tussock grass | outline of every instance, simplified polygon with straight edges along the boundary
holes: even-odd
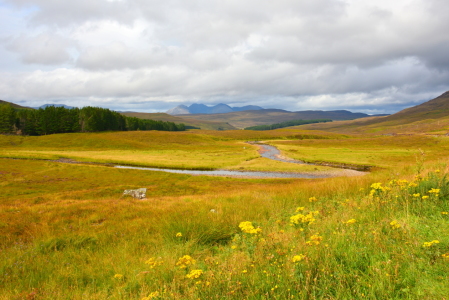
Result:
[[[449,262],[449,187],[443,158],[447,157],[444,140],[425,138],[420,140],[368,139],[344,138],[361,157],[363,148],[388,149],[412,149],[419,145],[425,155],[404,156],[401,163],[386,160],[389,154],[378,157],[387,161],[385,168],[361,177],[318,179],[241,179],[195,176],[135,170],[115,169],[102,166],[66,164],[45,161],[0,159],[0,299],[336,299],[444,299],[449,294],[447,269]],[[220,143],[241,146],[240,141],[227,136],[201,134],[192,138],[190,133],[175,135],[164,133],[153,147],[168,150],[174,145],[181,144],[188,150],[195,146],[193,139],[204,142],[205,148],[220,147]],[[145,140],[154,135],[146,133],[123,134],[130,146],[112,133],[85,136],[87,140],[113,139],[118,143],[113,146],[105,142],[105,152],[112,151],[127,153],[134,148],[139,153],[152,145]],[[62,144],[52,137],[43,137],[46,142],[13,140],[1,138],[2,152],[14,150],[61,152]],[[336,150],[345,144],[338,139],[322,140],[275,141],[294,150],[300,145],[322,151],[333,145]],[[102,151],[79,139],[68,137],[70,146],[66,150],[75,152]],[[143,201],[121,196],[124,189],[146,187],[148,199]],[[252,228],[240,226],[242,222],[251,222]],[[255,168],[265,162],[255,160]],[[183,256],[185,269],[179,261]]]
[[[290,157],[311,162],[323,161],[375,166],[385,168],[394,168],[400,165],[409,164],[416,164],[416,157],[424,153],[427,160],[436,161],[444,161],[449,153],[449,138],[445,137],[419,136],[381,136],[377,137],[356,137],[349,139],[322,139],[294,141],[296,140],[286,141],[273,140],[269,142],[277,147]]]

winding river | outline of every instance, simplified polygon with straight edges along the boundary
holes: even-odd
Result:
[[[276,172],[254,171],[244,171],[222,170],[209,170],[211,171],[195,170],[165,169],[159,168],[140,167],[116,165],[115,168],[144,170],[165,172],[182,174],[215,176],[232,177],[257,178],[306,178],[310,179],[315,178],[327,178],[341,176],[357,176],[367,174],[364,172],[343,169],[329,172],[286,172]],[[251,142],[249,143],[260,147],[259,152],[261,156],[270,159],[284,162],[300,164],[308,164],[303,161],[282,157],[280,152],[276,147],[264,144]]]
[[[184,170],[172,169],[150,168],[144,167],[122,166],[115,166],[115,168],[128,169],[148,170],[153,171],[160,171],[165,172],[182,174],[199,175],[217,176],[230,177],[241,177],[264,178],[322,178],[333,177],[327,174],[298,173],[284,172],[275,172],[253,171],[243,171],[221,170],[213,170],[209,171],[197,170]]]

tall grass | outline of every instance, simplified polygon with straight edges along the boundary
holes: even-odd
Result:
[[[0,255],[0,279],[1,299],[142,299],[150,297],[156,299],[374,299],[392,298],[405,299],[443,299],[448,293],[447,274],[449,246],[448,183],[444,169],[425,172],[421,167],[419,177],[393,178],[386,172],[358,178],[339,178],[324,180],[307,180],[245,181],[247,185],[241,185],[239,180],[207,178],[216,185],[228,186],[226,190],[175,198],[166,197],[149,201],[94,196],[76,198],[76,191],[52,194],[53,185],[44,185],[40,198],[50,192],[45,200],[25,195],[13,195],[14,200],[2,205],[2,229],[6,234]],[[67,178],[79,168],[89,168],[95,172],[100,167],[66,166]],[[41,162],[31,162],[36,164],[22,170],[29,175],[29,184],[37,186],[30,174]],[[178,260],[188,254],[193,262],[182,269]],[[250,221],[255,231],[244,231],[238,226],[244,221]],[[142,176],[141,172],[128,169],[127,176]],[[303,218],[299,214],[312,216],[314,220]]]
[[[445,299],[449,293],[447,269],[449,265],[449,190],[446,166],[430,151],[444,149],[445,145],[437,144],[424,148],[426,155],[410,157],[401,164],[389,163],[387,168],[359,177],[322,179],[238,179],[183,175],[49,162],[0,159],[0,299],[327,299]],[[121,196],[124,189],[146,187],[148,199],[143,201]],[[369,144],[368,140],[354,143],[358,148]],[[57,146],[46,148],[52,152]],[[423,157],[431,161],[424,164]]]

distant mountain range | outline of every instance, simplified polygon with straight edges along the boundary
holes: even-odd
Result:
[[[335,120],[350,120],[362,118],[371,117],[370,115],[362,113],[354,113],[346,110],[324,111],[300,111],[294,112],[278,109],[258,109],[260,110],[244,111],[237,111],[225,113],[211,114],[185,114],[181,116],[183,119],[190,120],[194,119],[196,120],[222,122],[227,123],[237,128],[245,128],[251,126],[271,124],[294,120],[328,119]]]
[[[232,107],[228,105],[220,103],[214,106],[210,107],[203,104],[193,104],[189,106],[181,105],[175,107],[167,111],[166,113],[172,115],[200,114],[216,114],[233,112],[253,110],[261,110],[264,108],[257,106],[251,105],[240,107]]]

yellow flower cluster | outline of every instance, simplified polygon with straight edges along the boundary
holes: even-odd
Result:
[[[320,243],[323,239],[323,237],[318,234],[316,234],[312,235],[309,239],[310,240],[305,243],[308,245],[319,245]]]
[[[401,189],[407,188],[405,187],[408,185],[410,186],[408,181],[404,179],[397,179],[399,180],[394,180],[390,181],[390,185],[393,186],[397,186],[401,187]]]
[[[195,269],[197,270],[191,270],[189,274],[186,275],[186,278],[192,279],[196,279],[200,277],[203,273],[203,270],[199,269]]]
[[[385,191],[385,189],[382,185],[382,183],[374,183],[370,186],[373,190],[384,191]]]
[[[180,232],[179,231],[176,235],[176,237],[182,237],[182,233]]]
[[[244,221],[246,222],[241,222],[239,225],[239,227],[243,232],[252,234],[256,234],[261,233],[262,229],[259,227],[255,228],[250,221]]]
[[[309,202],[315,202],[319,200],[315,197],[310,197],[309,200]]]
[[[345,222],[342,223],[349,224],[353,224],[357,222],[356,219],[351,219]]]
[[[302,254],[298,255],[293,256],[292,261],[293,262],[295,263],[300,261],[304,259],[306,256]]]
[[[432,188],[429,192],[430,194],[434,194],[436,198],[437,196],[438,198],[440,191],[440,189],[438,189]]]
[[[383,188],[382,183],[373,183],[370,187],[372,188],[370,192],[370,196],[374,196],[377,193],[384,192],[388,189],[384,187]]]
[[[156,291],[151,293],[146,297],[145,297],[140,300],[149,300],[157,298],[161,295],[160,294],[158,291]]]
[[[446,254],[442,254],[441,256],[446,259],[449,259],[449,253],[444,253]]]
[[[421,196],[420,193],[417,193],[413,194],[413,197],[418,198]]]
[[[179,258],[177,264],[176,262],[176,266],[178,266],[182,269],[184,269],[188,267],[186,266],[193,265],[197,262],[192,257],[188,255],[184,255],[183,257]]]
[[[298,225],[301,223],[307,223],[308,225],[312,224],[316,221],[315,216],[319,214],[319,212],[317,211],[313,211],[303,215],[305,214],[298,214],[290,217],[290,223],[293,227],[293,225]]]
[[[423,248],[424,247],[428,248],[434,245],[435,244],[441,243],[437,240],[434,240],[430,242],[426,242],[423,244]]]
[[[397,229],[401,227],[401,226],[398,222],[397,220],[392,220],[394,221],[390,222],[390,226],[395,229]]]
[[[151,269],[152,269],[158,266],[163,264],[163,262],[160,257],[159,259],[154,257],[151,258],[146,261],[145,260],[145,264],[149,265]]]
[[[299,212],[304,210],[306,208],[304,207],[297,207],[296,212]]]

